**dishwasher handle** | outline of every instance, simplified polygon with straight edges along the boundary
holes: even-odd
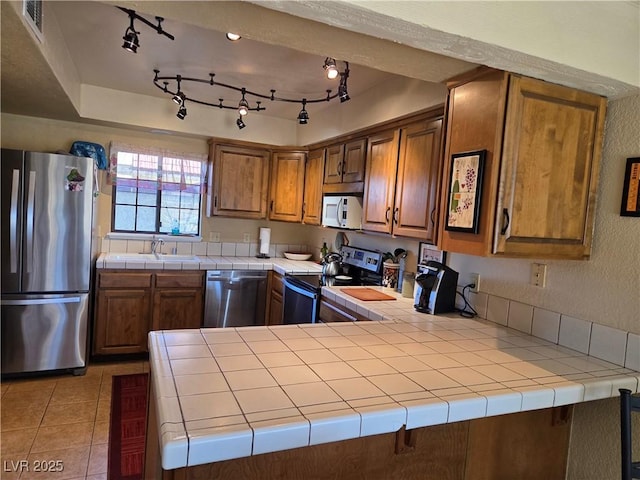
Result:
[[[319,296],[317,292],[313,292],[309,290],[300,287],[296,285],[289,281],[286,276],[284,279],[285,288],[289,288],[294,292],[312,299],[317,299]]]
[[[267,276],[263,274],[263,275],[249,273],[245,274],[237,274],[231,275],[231,270],[227,272],[214,271],[216,272],[207,272],[207,280],[217,281],[222,280],[226,280],[232,282],[243,280],[266,280]]]

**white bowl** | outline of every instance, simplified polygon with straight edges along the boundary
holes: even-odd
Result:
[[[295,260],[307,260],[311,258],[313,254],[309,253],[302,253],[284,252],[284,256],[288,259]]]

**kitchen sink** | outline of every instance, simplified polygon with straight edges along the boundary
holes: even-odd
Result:
[[[110,257],[111,260],[130,261],[152,261],[159,260],[155,254],[131,253],[125,253],[123,254],[111,254]]]
[[[198,257],[194,255],[167,254],[157,254],[157,258],[162,261],[177,261],[181,262],[192,261],[199,261]]]
[[[126,253],[124,254],[112,254],[110,257],[111,260],[122,261],[152,261],[175,262],[198,262],[199,258],[194,255],[166,254],[141,253],[137,254],[133,253],[132,254]]]

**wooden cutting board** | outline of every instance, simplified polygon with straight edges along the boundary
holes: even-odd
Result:
[[[396,298],[374,289],[368,288],[350,288],[348,289],[343,289],[342,292],[349,295],[354,297],[360,300],[367,301],[396,300]]]

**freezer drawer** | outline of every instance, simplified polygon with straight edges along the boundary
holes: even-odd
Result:
[[[87,353],[87,326],[89,302],[88,292],[80,294],[48,295],[3,295],[1,301],[1,374],[10,374],[65,369],[80,369],[86,367]]]

